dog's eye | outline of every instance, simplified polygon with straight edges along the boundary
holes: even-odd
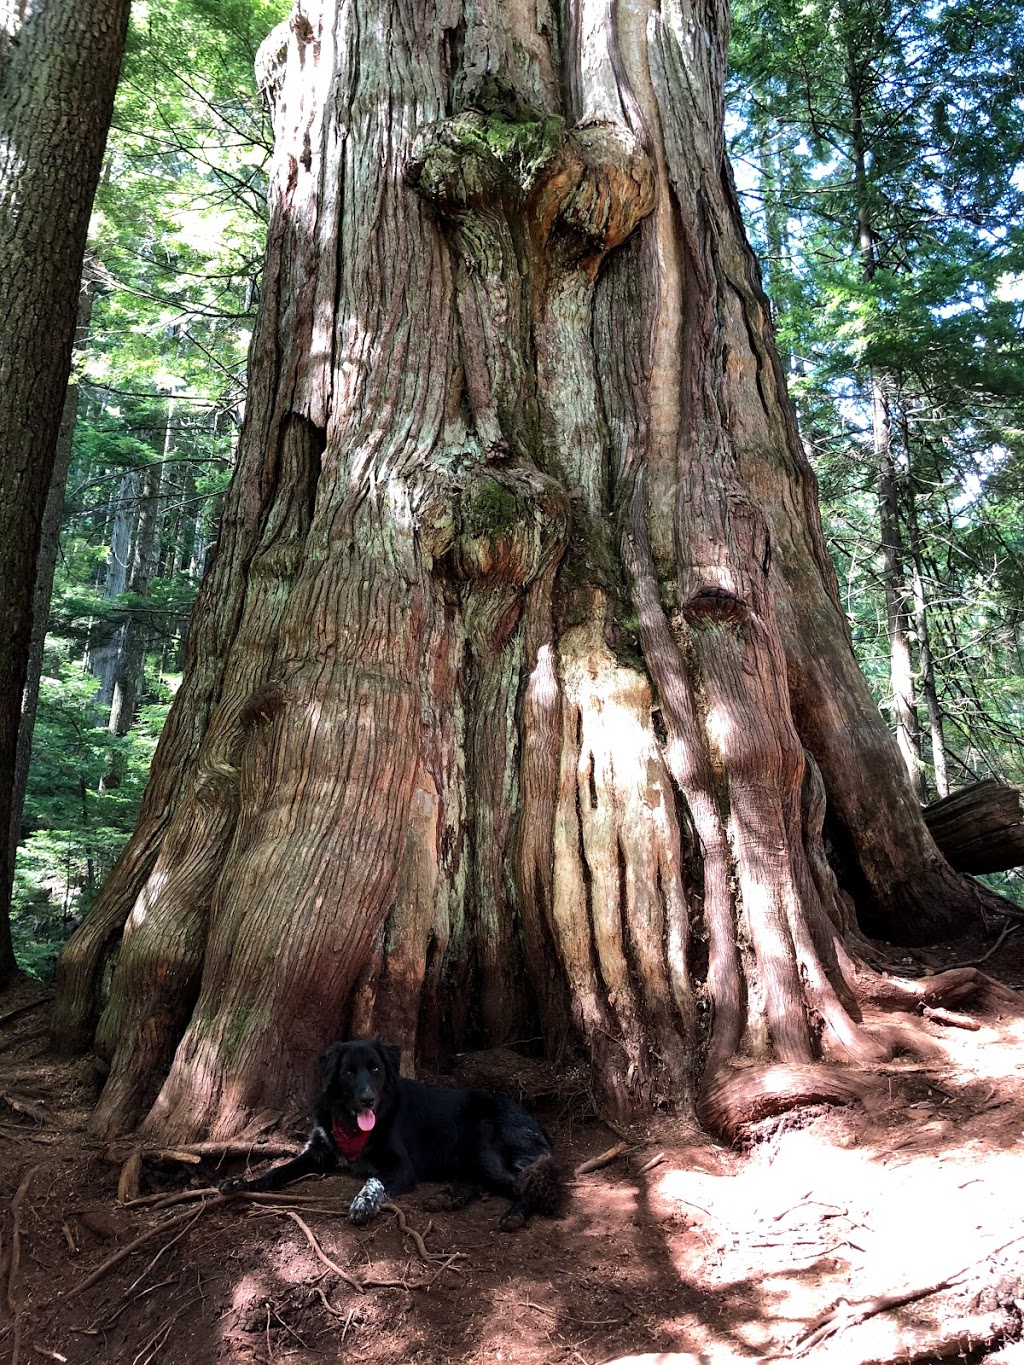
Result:
[[[380,1067],[375,1063],[369,1063],[368,1070],[373,1074],[378,1074]]]

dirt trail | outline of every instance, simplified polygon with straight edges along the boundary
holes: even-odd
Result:
[[[585,1365],[642,1355],[647,1365],[793,1358],[820,1365],[954,1358],[1018,1363],[1024,1298],[1024,1199],[1020,1194],[1024,1135],[1024,1011],[994,997],[975,1010],[976,1031],[925,1019],[926,1055],[881,1067],[867,1107],[796,1115],[762,1125],[745,1151],[728,1150],[669,1116],[619,1135],[593,1119],[581,1081],[501,1053],[470,1059],[458,1079],[526,1093],[551,1131],[566,1172],[625,1140],[625,1153],[573,1181],[567,1215],[506,1236],[494,1227],[504,1203],[493,1199],[447,1215],[422,1211],[429,1186],[400,1202],[408,1227],[422,1235],[421,1247],[390,1212],[360,1231],[343,1218],[356,1181],[344,1175],[296,1186],[281,1205],[193,1199],[161,1207],[119,1204],[118,1194],[184,1193],[207,1186],[220,1174],[212,1159],[126,1162],[132,1148],[93,1145],[83,1128],[97,1089],[92,1062],[50,1056],[38,986],[26,984],[0,997],[0,1360],[182,1365],[321,1365],[325,1362]],[[1024,934],[1007,939],[984,969],[1017,989],[1024,983]],[[973,942],[912,959],[901,968],[920,972],[978,956],[986,945]],[[85,1288],[88,1278],[149,1231],[153,1233]]]

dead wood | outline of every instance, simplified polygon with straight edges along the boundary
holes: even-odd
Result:
[[[0,1099],[16,1112],[25,1114],[41,1124],[51,1125],[52,1121],[51,1117],[31,1101],[23,1097],[5,1091],[0,1093]]]
[[[577,1177],[601,1168],[613,1162],[626,1153],[628,1149],[628,1143],[620,1142],[602,1152],[598,1155],[579,1164],[575,1169],[574,1175]]]
[[[792,1344],[786,1354],[790,1357],[798,1357],[840,1332],[865,1321],[879,1313],[915,1302],[952,1287],[961,1281],[978,1265],[1024,1240],[1024,1235],[1019,1235],[985,1253],[964,1267],[946,1277],[922,1287],[909,1289],[892,1294],[879,1295],[858,1303],[841,1300],[811,1323],[803,1335]]]
[[[142,1171],[142,1154],[135,1149],[124,1163],[121,1170],[118,1183],[117,1198],[122,1205],[130,1203],[138,1198]]]
[[[52,1002],[53,994],[48,994],[6,1012],[0,1016],[0,1028],[18,1018],[35,1010],[41,1006]]]
[[[986,778],[925,807],[924,820],[941,852],[956,870],[973,874],[1003,871],[1024,864],[1024,800],[1021,789]]]
[[[971,1031],[980,1031],[981,1023],[971,1017],[944,1009],[927,1006],[923,1006],[921,1012],[923,1017],[946,1026],[959,1028]]]
[[[197,1220],[212,1208],[227,1204],[230,1200],[218,1192],[215,1196],[201,1206],[198,1210],[190,1209],[163,1222],[137,1237],[106,1260],[81,1282],[61,1297],[63,1302],[69,1302],[79,1296],[94,1285],[113,1268],[139,1248],[159,1236],[171,1231],[189,1220]]]
[[[306,1237],[313,1252],[324,1265],[343,1280],[358,1293],[365,1292],[363,1284],[329,1258],[323,1250],[309,1226],[294,1210],[287,1208],[267,1209],[267,1213],[276,1213],[290,1218],[301,1230]]]
[[[13,1318],[13,1335],[11,1365],[18,1365],[20,1354],[21,1332],[21,1306],[18,1292],[20,1273],[21,1249],[21,1208],[32,1180],[41,1167],[37,1164],[28,1170],[19,1185],[11,1203],[11,1216],[12,1222],[10,1258],[7,1288],[7,1306]]]

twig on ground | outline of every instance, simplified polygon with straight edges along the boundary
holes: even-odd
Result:
[[[666,1159],[665,1153],[661,1152],[653,1156],[637,1169],[637,1174],[642,1175],[662,1164]]]
[[[965,967],[977,967],[989,960],[998,950],[1009,936],[1024,928],[1024,924],[1012,920],[1006,924],[994,943],[981,957],[967,961],[954,964],[949,968],[943,970],[953,970]]]
[[[25,1140],[42,1145],[49,1145],[59,1140],[58,1134],[41,1133],[30,1130],[24,1126],[9,1124],[0,1124],[0,1136],[8,1137],[12,1139]]]
[[[972,1017],[944,1009],[924,1006],[920,1009],[922,1016],[937,1023],[970,1031],[979,1031],[982,1026],[980,1022]]]
[[[215,1187],[211,1186],[192,1190],[180,1191],[173,1194],[155,1194],[138,1197],[125,1202],[124,1207],[129,1208],[140,1208],[146,1206],[152,1207],[154,1211],[179,1203],[186,1202],[205,1197],[218,1195],[220,1191]]]
[[[447,1255],[443,1253],[431,1253],[427,1248],[422,1235],[415,1229],[409,1225],[402,1210],[392,1202],[388,1201],[383,1204],[381,1208],[394,1214],[397,1218],[402,1234],[409,1237],[415,1246],[420,1258],[427,1264],[444,1268],[450,1265],[455,1259],[466,1259],[464,1253],[455,1253]]]
[[[229,1141],[211,1141],[185,1145],[176,1150],[176,1155],[168,1154],[168,1159],[179,1160],[186,1160],[191,1157],[216,1156],[243,1156],[257,1161],[268,1158],[287,1157],[294,1156],[301,1149],[298,1143],[275,1142],[259,1143],[237,1138]]]
[[[52,1125],[51,1116],[46,1113],[38,1106],[23,1097],[5,1091],[0,1093],[0,1099],[16,1112],[25,1114],[41,1124]]]
[[[32,1180],[42,1166],[38,1164],[29,1169],[22,1179],[11,1201],[10,1207],[12,1220],[10,1261],[8,1274],[7,1295],[8,1308],[15,1318],[19,1312],[18,1287],[21,1253],[21,1208]]]
[[[227,1197],[218,1194],[202,1205],[198,1210],[190,1209],[167,1220],[137,1237],[104,1261],[100,1266],[76,1286],[63,1295],[61,1301],[65,1303],[76,1298],[95,1284],[111,1269],[140,1247],[162,1234],[166,1233],[190,1220],[196,1221],[212,1208],[222,1206],[229,1202]]]
[[[575,1168],[574,1175],[578,1177],[589,1172],[599,1169],[611,1163],[626,1153],[629,1147],[629,1143],[621,1142],[609,1148],[600,1154],[581,1163]]]
[[[331,1260],[324,1252],[312,1231],[302,1218],[293,1209],[282,1207],[272,1211],[288,1217],[299,1226],[319,1260],[348,1284],[351,1288],[360,1293],[364,1292],[363,1284]]]
[[[157,1328],[156,1332],[149,1338],[134,1358],[132,1365],[148,1365],[166,1342],[167,1338],[174,1323],[184,1310],[184,1305],[179,1308]]]
[[[43,1005],[52,1002],[53,997],[50,993],[33,1001],[6,1012],[0,1016],[0,1028],[20,1017],[33,1011]]]
[[[7,1290],[7,1304],[13,1319],[13,1336],[11,1365],[17,1365],[20,1357],[21,1331],[21,1307],[18,1295],[18,1282],[20,1271],[21,1245],[21,1208],[32,1180],[42,1166],[38,1164],[28,1170],[19,1185],[11,1202],[12,1229],[11,1234],[11,1246]]]
[[[1023,1233],[998,1246],[993,1248],[949,1276],[923,1287],[887,1295],[879,1295],[857,1304],[842,1300],[813,1321],[802,1336],[794,1340],[785,1353],[787,1357],[798,1357],[841,1331],[861,1323],[881,1312],[907,1305],[952,1287],[978,1265],[1024,1240]]]

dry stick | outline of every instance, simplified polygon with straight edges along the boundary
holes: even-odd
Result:
[[[428,1264],[444,1268],[456,1259],[465,1259],[465,1255],[461,1253],[455,1253],[447,1256],[442,1253],[437,1254],[429,1252],[426,1246],[422,1235],[409,1225],[402,1210],[396,1205],[389,1201],[383,1204],[381,1208],[396,1215],[402,1234],[409,1237],[413,1242],[421,1259]]]
[[[0,1028],[13,1020],[33,1011],[44,1004],[52,1002],[53,995],[46,995],[34,1001],[11,1010],[0,1016]]]
[[[7,1291],[7,1303],[14,1320],[11,1365],[18,1365],[20,1355],[21,1333],[20,1305],[17,1295],[17,1281],[20,1269],[21,1235],[20,1217],[21,1207],[32,1179],[42,1167],[38,1164],[29,1169],[23,1178],[11,1202],[12,1228],[10,1262]]]
[[[191,1157],[198,1157],[215,1155],[226,1156],[243,1156],[257,1159],[295,1156],[300,1150],[300,1146],[295,1143],[276,1142],[257,1143],[255,1139],[248,1141],[236,1139],[231,1141],[209,1141],[186,1145],[180,1148],[174,1153],[165,1153],[168,1159],[187,1160]]]
[[[937,1023],[970,1031],[980,1031],[982,1026],[980,1022],[972,1017],[950,1011],[945,1009],[923,1006],[921,1010],[922,1016]]]
[[[958,1271],[925,1287],[888,1295],[880,1295],[854,1305],[842,1300],[812,1322],[804,1336],[796,1341],[786,1353],[786,1357],[800,1356],[830,1337],[849,1327],[857,1325],[878,1314],[891,1308],[898,1308],[922,1299],[951,1287],[976,1266],[1024,1240],[1024,1235],[1019,1235],[990,1250]]]
[[[20,1269],[21,1239],[20,1213],[22,1204],[32,1180],[41,1167],[38,1163],[29,1169],[21,1181],[11,1202],[12,1228],[10,1262],[7,1291],[7,1304],[13,1316],[17,1317],[19,1310],[17,1295],[17,1281]]]
[[[664,1152],[655,1155],[638,1168],[637,1174],[642,1175],[648,1172],[664,1162],[666,1157]]]
[[[577,1177],[605,1166],[622,1156],[628,1149],[629,1144],[625,1142],[620,1142],[597,1156],[583,1162],[575,1168],[574,1175]]]
[[[312,1249],[322,1263],[339,1276],[352,1288],[361,1294],[365,1291],[363,1285],[330,1259],[323,1251],[313,1232],[301,1217],[290,1208],[280,1208],[272,1211],[288,1217],[298,1225],[306,1237]]]
[[[42,1124],[51,1124],[51,1116],[25,1098],[6,1092],[0,1092],[0,1098],[15,1112],[23,1113]]]
[[[979,958],[964,962],[955,963],[951,966],[942,970],[954,970],[967,967],[977,967],[989,960],[1002,945],[1008,936],[1020,930],[1024,925],[1016,922],[1009,922],[1004,927],[993,945]]]
[[[227,1197],[218,1194],[196,1210],[190,1209],[167,1220],[139,1236],[108,1258],[84,1280],[61,1297],[63,1302],[69,1302],[90,1288],[111,1269],[140,1247],[161,1234],[165,1233],[189,1220],[196,1220],[212,1208],[221,1206],[229,1202]]]

